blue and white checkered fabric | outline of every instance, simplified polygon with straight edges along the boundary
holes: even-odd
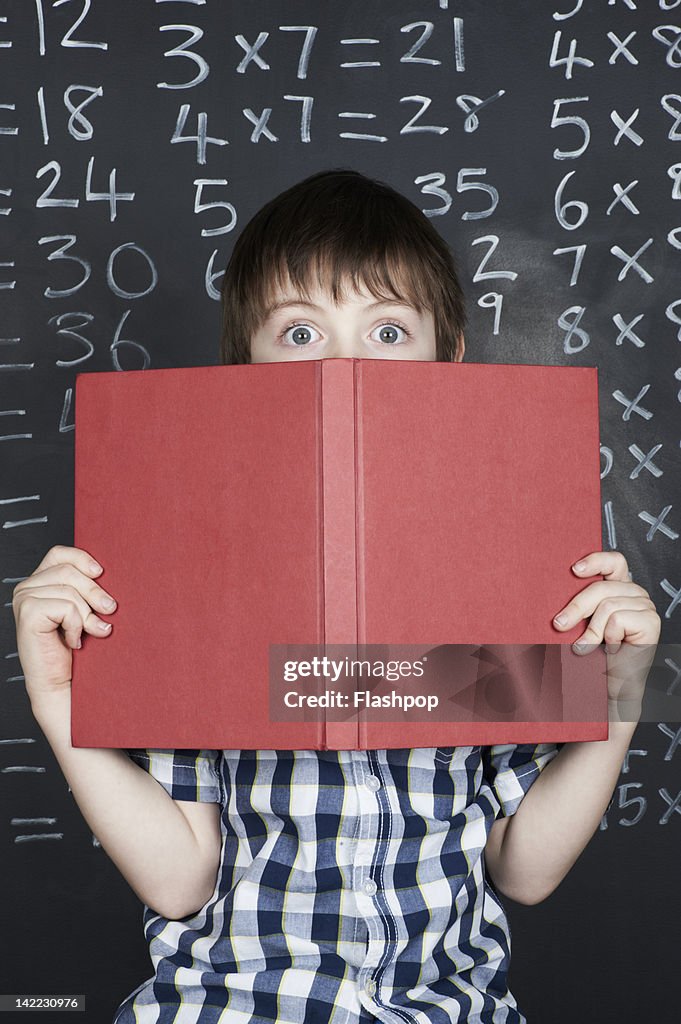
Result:
[[[484,871],[484,847],[495,818],[514,813],[529,788],[560,747],[547,744],[353,751],[277,750],[127,751],[134,761],[153,775],[175,800],[220,802],[223,843],[215,892],[198,914],[172,921],[145,906],[144,924],[155,974],[119,1006],[114,1024],[354,1024],[377,1020],[390,1024],[524,1024],[525,1020],[507,986],[511,939],[503,904]]]

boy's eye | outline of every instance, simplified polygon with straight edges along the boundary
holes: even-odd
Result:
[[[298,323],[286,326],[278,337],[287,341],[287,335],[291,332],[288,339],[291,344],[299,346],[307,345],[311,340],[310,333],[315,330],[308,325],[303,323]]]
[[[378,340],[383,343],[395,344],[400,342],[399,335],[400,330],[407,337],[411,337],[411,334],[405,326],[395,321],[389,321],[380,325],[376,329],[378,332]]]

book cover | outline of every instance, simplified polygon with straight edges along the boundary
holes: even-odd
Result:
[[[77,375],[76,382],[75,545],[86,549],[106,568],[98,581],[118,600],[110,638],[85,636],[82,649],[74,653],[72,739],[75,746],[246,749],[355,749],[607,738],[606,685],[602,651],[581,658],[569,649],[585,624],[561,635],[552,625],[552,616],[590,581],[576,579],[569,566],[582,555],[601,548],[597,368],[359,359],[326,359]],[[339,688],[327,674],[299,675],[295,685],[282,678],[281,665],[332,653],[393,663],[397,651],[411,653],[412,675],[398,679],[348,674]],[[348,699],[345,707],[284,706],[285,693],[319,698],[332,688]],[[405,709],[395,697],[438,692],[438,707]],[[412,667],[425,656],[428,671],[417,680]]]

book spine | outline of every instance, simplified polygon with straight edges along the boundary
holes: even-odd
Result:
[[[315,366],[314,385],[317,472],[317,511],[318,519],[316,524],[317,536],[317,576],[315,582],[317,590],[317,614],[316,633],[321,643],[325,643],[326,636],[325,623],[326,610],[325,593],[325,562],[324,485],[325,481],[324,462],[323,427],[323,361],[318,361]],[[317,749],[327,750],[325,711],[324,718],[318,719],[319,729],[317,740]]]
[[[354,450],[355,472],[355,574],[356,588],[355,595],[358,644],[364,645],[366,641],[365,569],[364,462],[362,406],[364,376],[362,359],[357,359],[355,363],[354,386],[354,431],[355,441]],[[367,725],[364,708],[360,705],[357,715],[357,745],[359,749],[368,749]]]
[[[357,645],[356,490],[356,453],[354,365],[358,360],[339,358],[323,360],[321,364],[322,412],[323,492],[322,496],[323,536],[324,641],[325,651],[334,644]],[[325,749],[358,749],[358,729],[356,721],[330,721],[327,716],[325,723]]]

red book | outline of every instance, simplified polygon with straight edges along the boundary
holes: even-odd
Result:
[[[72,742],[77,747],[355,749],[607,739],[605,657],[602,648],[582,657],[570,650],[587,623],[559,634],[552,616],[592,580],[578,579],[569,566],[601,545],[597,368],[344,358],[76,375],[75,541],[105,566],[98,582],[118,600],[111,636],[101,640],[83,633],[83,648],[74,652]],[[340,672],[351,656],[373,667],[389,661],[393,673]],[[408,656],[396,677],[394,651]]]

